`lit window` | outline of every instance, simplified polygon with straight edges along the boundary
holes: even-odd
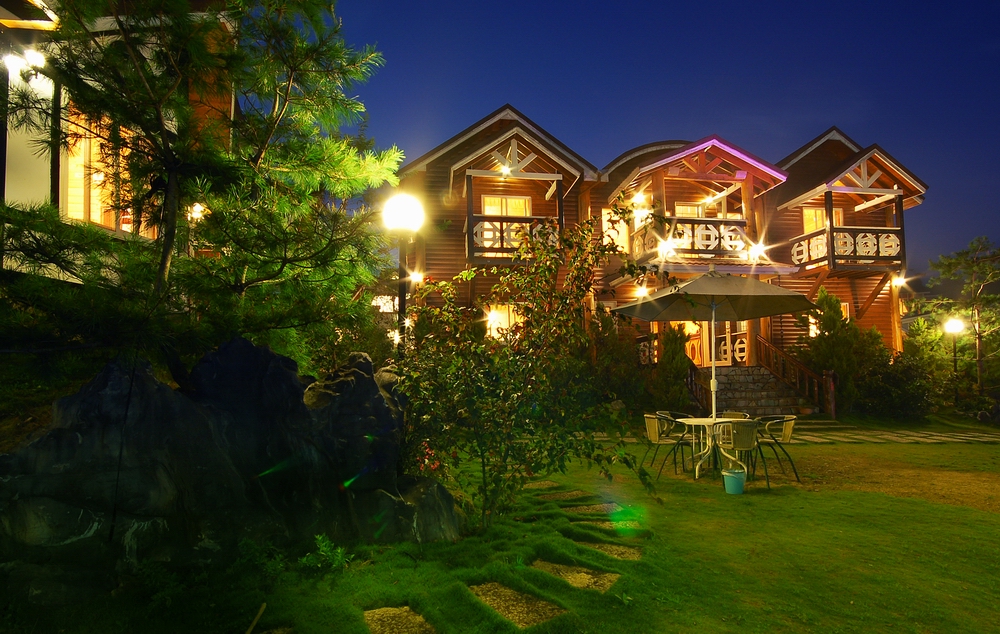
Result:
[[[823,208],[803,208],[803,233],[809,233],[826,228],[826,210]],[[842,209],[834,209],[834,226],[843,226],[843,213]]]
[[[397,311],[397,304],[398,298],[395,296],[382,295],[373,297],[371,303],[380,313],[393,313]]]
[[[814,338],[818,336],[820,332],[819,322],[814,316],[808,316],[808,335],[810,338]]]
[[[848,320],[851,315],[850,311],[851,307],[851,302],[842,301],[840,305],[842,316],[844,320]]]
[[[523,316],[517,313],[513,304],[494,304],[486,307],[487,319],[487,333],[490,337],[499,338],[503,336],[513,326],[524,321]]]
[[[625,222],[619,220],[617,216],[612,214],[610,209],[605,208],[602,211],[604,238],[606,244],[616,244],[623,252],[628,252],[628,242],[627,227]]]
[[[526,196],[506,196],[484,195],[482,199],[483,211],[483,215],[512,216],[519,216],[523,217],[531,215],[531,198]]]
[[[703,206],[695,203],[683,203],[679,202],[675,204],[675,217],[688,217],[695,218],[704,216]]]

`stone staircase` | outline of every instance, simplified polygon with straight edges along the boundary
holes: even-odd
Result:
[[[804,414],[813,413],[818,410],[813,402],[798,395],[794,390],[777,379],[767,368],[760,366],[733,366],[716,368],[716,374],[718,382],[717,411],[734,410],[750,413],[751,417],[780,414]],[[699,382],[707,386],[711,377],[711,368],[700,368],[699,373]]]

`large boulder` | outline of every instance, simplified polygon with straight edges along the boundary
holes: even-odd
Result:
[[[0,560],[21,560],[34,565],[67,559],[83,564],[112,561],[129,567],[144,559],[202,558],[245,537],[299,540],[324,532],[340,539],[359,538],[377,541],[457,539],[459,526],[451,495],[428,478],[397,480],[401,415],[394,393],[395,377],[386,371],[375,372],[368,355],[354,354],[343,368],[306,388],[293,361],[237,338],[209,354],[191,371],[193,389],[182,393],[156,380],[149,363],[115,360],[76,394],[59,400],[54,407],[54,424],[49,433],[18,453],[0,456]]]
[[[393,398],[378,382],[370,358],[364,353],[353,353],[347,364],[335,373],[309,385],[304,394],[304,403],[310,408],[317,437],[322,440],[324,450],[336,458],[339,482],[355,491],[382,490],[393,491],[396,487],[397,464],[399,460],[399,441],[401,416]],[[381,372],[377,375],[385,381],[387,376]]]

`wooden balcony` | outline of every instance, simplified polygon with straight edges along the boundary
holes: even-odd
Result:
[[[712,258],[745,260],[749,258],[749,249],[751,242],[747,235],[747,221],[743,219],[653,217],[652,221],[630,235],[630,250],[632,257],[639,261],[653,257],[664,258]]]
[[[547,221],[557,221],[557,218],[546,216],[515,216],[471,215],[471,223],[467,221],[464,229],[466,236],[466,255],[470,262],[483,263],[511,262],[521,244],[524,233],[533,231],[541,223]]]
[[[884,271],[901,269],[905,261],[904,237],[902,228],[888,227],[855,227],[835,226],[832,230],[822,229],[801,235],[789,241],[791,262],[805,269],[826,267],[829,271],[838,270]]]

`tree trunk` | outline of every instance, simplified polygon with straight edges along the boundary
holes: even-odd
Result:
[[[976,357],[977,373],[977,392],[979,396],[983,396],[984,392],[984,386],[983,379],[984,371],[983,348],[983,338],[980,317],[980,311],[978,306],[973,308],[973,326],[975,334]]]
[[[172,253],[176,235],[179,200],[179,188],[178,175],[174,169],[168,172],[163,205],[163,232],[161,248],[161,257],[154,289],[157,294],[165,291],[166,284],[172,259]]]

